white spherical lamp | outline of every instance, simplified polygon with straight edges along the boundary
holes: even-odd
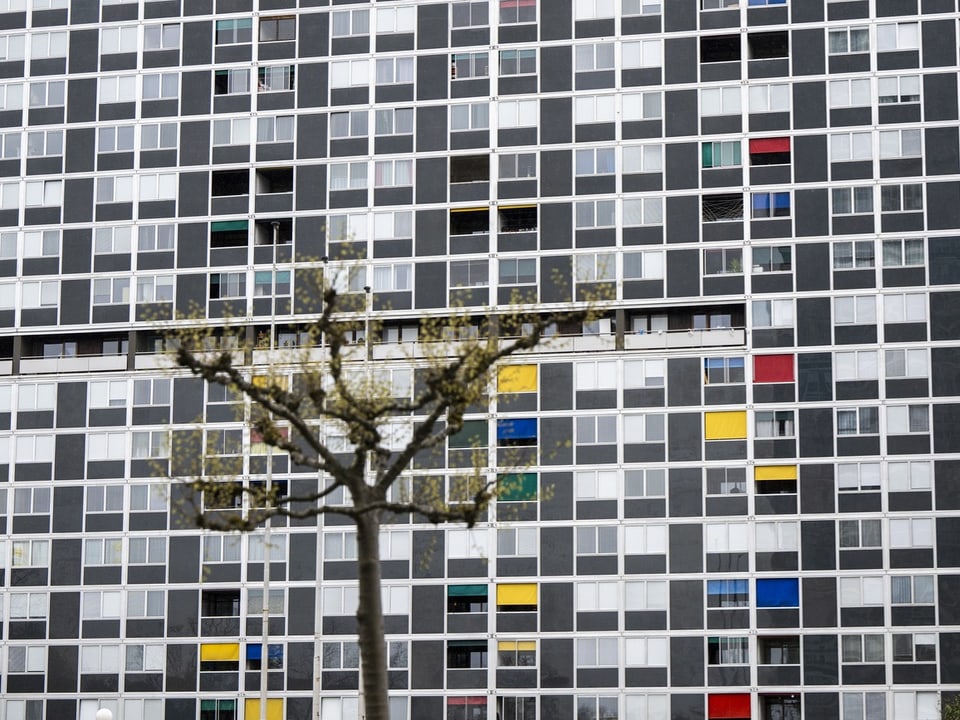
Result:
[[[102,708],[96,711],[95,720],[113,720],[114,716],[111,710],[106,708]]]

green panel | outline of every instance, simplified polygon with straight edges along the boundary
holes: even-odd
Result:
[[[708,142],[702,144],[702,167],[707,168],[713,167],[713,163],[712,159],[713,153],[713,144]]]
[[[528,501],[535,500],[537,495],[537,473],[516,473],[500,476],[498,480],[499,490],[498,499],[502,501]]]
[[[488,587],[485,585],[452,585],[447,587],[447,593],[449,597],[480,596],[486,596],[488,593]]]
[[[235,220],[233,221],[215,221],[211,223],[211,232],[219,232],[243,230],[248,230],[248,220]]]

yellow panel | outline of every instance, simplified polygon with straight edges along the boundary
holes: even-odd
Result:
[[[785,465],[783,466],[767,466],[755,468],[755,481],[772,480],[797,480],[797,465]]]
[[[522,209],[535,208],[538,206],[535,204],[522,204],[518,205],[500,205],[499,208],[501,210]]]
[[[517,649],[521,651],[532,651],[536,649],[536,641],[517,641]]]
[[[485,206],[479,207],[455,208],[450,209],[450,213],[467,212],[487,211],[489,208]]]
[[[531,584],[502,584],[497,586],[497,606],[512,605],[537,605],[537,584],[529,583]]]
[[[705,412],[705,436],[707,440],[726,439],[745,439],[747,435],[747,424],[746,411],[728,411],[724,412]]]
[[[200,661],[239,662],[240,656],[240,647],[238,643],[202,643],[200,649]]]
[[[512,651],[516,650],[518,645],[517,641],[498,641],[498,651]]]
[[[537,392],[537,365],[510,365],[499,367],[498,372],[498,392],[505,393]]]
[[[267,720],[283,720],[283,699],[267,699],[267,712],[266,714]],[[245,720],[259,720],[260,716],[260,703],[259,699],[247,699],[245,702]]]

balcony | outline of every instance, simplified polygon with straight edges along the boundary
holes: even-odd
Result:
[[[744,328],[718,328],[716,329],[697,329],[664,331],[663,330],[646,333],[629,334],[625,336],[625,349],[651,350],[656,349],[689,348],[735,346],[745,345],[746,334]]]

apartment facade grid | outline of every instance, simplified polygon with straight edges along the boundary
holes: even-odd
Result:
[[[262,536],[205,533],[186,527],[170,438],[202,430],[207,449],[251,484],[266,481],[268,451],[236,417],[236,398],[166,369],[158,323],[182,313],[240,325],[255,348],[240,358],[252,371],[289,356],[317,305],[299,290],[324,263],[344,293],[365,293],[384,326],[375,338],[357,332],[357,366],[368,360],[406,397],[417,384],[418,323],[465,308],[477,327],[518,300],[550,308],[613,291],[608,314],[499,369],[488,399],[439,453],[417,458],[404,485],[441,488],[456,503],[459,478],[482,447],[486,473],[507,487],[476,529],[392,522],[381,542],[393,720],[715,720],[931,720],[960,686],[960,134],[957,0],[0,0],[0,537],[1,576],[0,718],[91,718],[103,706],[124,720],[248,720],[259,716],[263,605],[268,604],[268,718],[346,720],[359,717],[355,533],[334,517],[274,522],[268,552]],[[324,479],[275,455],[272,480],[295,492],[318,490]],[[323,428],[331,448],[349,449],[337,427]]]

